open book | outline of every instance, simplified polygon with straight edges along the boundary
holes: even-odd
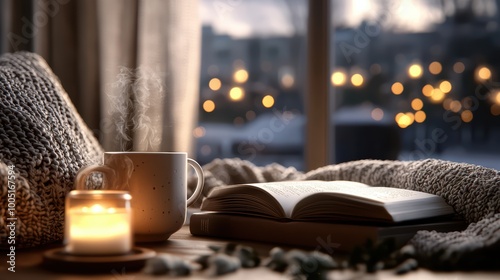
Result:
[[[201,204],[201,211],[215,211],[221,213],[247,215],[283,220],[333,222],[370,222],[395,223],[454,214],[454,210],[440,196],[411,190],[382,187],[373,187],[361,183],[348,181],[284,181],[280,182],[245,184],[219,187],[214,189]]]

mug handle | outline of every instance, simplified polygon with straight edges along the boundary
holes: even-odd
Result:
[[[104,176],[103,180],[102,189],[108,189],[109,186],[113,187],[116,184],[114,184],[116,176],[115,171],[111,168],[107,166],[103,165],[90,165],[79,170],[76,176],[74,184],[76,190],[86,190],[86,181],[89,175],[94,172],[101,172]]]
[[[199,197],[201,195],[204,184],[204,174],[202,169],[200,165],[194,160],[190,158],[187,158],[188,164],[192,166],[194,169],[196,173],[198,178],[197,183],[195,190],[191,196],[189,198],[186,203],[188,207],[194,203]]]

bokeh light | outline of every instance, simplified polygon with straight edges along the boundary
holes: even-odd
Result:
[[[271,108],[274,104],[275,102],[274,97],[270,95],[267,95],[262,98],[262,105],[267,108]]]
[[[434,89],[432,85],[428,84],[424,85],[426,86],[423,86],[422,91],[423,95],[427,97],[430,97],[431,96]]]
[[[345,84],[346,80],[347,79],[346,74],[341,71],[336,71],[332,73],[331,78],[331,82],[333,86],[341,86]]]
[[[204,101],[202,106],[204,111],[208,113],[213,112],[215,109],[215,103],[211,100],[207,100],[205,101]]]
[[[487,67],[483,66],[477,68],[475,74],[477,80],[482,81],[487,80],[491,78],[491,70]]]
[[[409,112],[407,113],[398,113],[395,118],[396,122],[400,128],[405,128],[409,126],[415,121],[415,117],[413,113]]]
[[[230,99],[234,101],[239,101],[243,99],[244,97],[244,90],[242,88],[238,87],[234,87],[230,89],[229,95]]]
[[[416,111],[421,110],[423,108],[423,104],[424,105],[422,100],[418,98],[416,98],[412,100],[411,105],[412,109]]]
[[[442,66],[440,62],[435,61],[431,63],[430,64],[428,68],[430,73],[434,74],[435,75],[440,74],[442,70]]]
[[[449,98],[445,98],[443,101],[442,105],[445,110],[450,110],[450,105],[453,100],[454,99],[447,97]]]
[[[500,114],[500,104],[492,104],[490,108],[490,110],[491,114],[495,116],[499,116]]]
[[[423,72],[422,66],[419,64],[412,64],[408,69],[408,73],[411,78],[418,78],[422,76]]]
[[[220,89],[222,84],[220,80],[221,79],[216,78],[212,78],[209,82],[209,88],[214,91],[216,91]]]
[[[500,104],[500,91],[495,91],[497,92],[492,93],[491,97],[491,101],[496,104]]]
[[[453,71],[458,74],[463,73],[464,69],[465,71],[465,67],[464,63],[460,62],[456,62],[453,66]]]
[[[450,106],[450,110],[456,113],[457,113],[462,109],[462,105],[460,101],[456,100],[452,100],[454,101],[451,101]]]
[[[419,123],[423,123],[425,121],[426,117],[426,115],[424,111],[417,111],[414,116],[415,118],[415,122]]]
[[[204,136],[205,136],[206,132],[205,128],[203,126],[200,126],[196,127],[193,131],[193,136],[196,138],[200,138]]]
[[[233,78],[236,83],[243,83],[247,81],[248,79],[248,72],[244,69],[240,69],[234,72],[236,73],[233,74]]]
[[[281,85],[285,88],[291,88],[294,84],[295,81],[293,75],[292,75],[288,73],[286,74],[284,74],[281,78]]]
[[[441,90],[438,88],[434,88],[432,92],[430,98],[431,102],[436,103],[437,103],[444,100],[445,97],[445,93]]]
[[[443,81],[439,84],[439,88],[442,92],[447,93],[448,93],[452,90],[452,86],[450,82],[446,80]]]
[[[351,81],[352,85],[353,85],[357,87],[361,86],[363,84],[364,80],[363,76],[361,74],[357,73],[351,76]]]
[[[469,110],[464,110],[463,112],[462,110],[461,117],[462,121],[467,123],[472,121],[473,117],[473,115],[471,111]]]
[[[374,120],[378,121],[382,120],[384,115],[384,111],[380,108],[374,108],[371,112],[371,116]]]
[[[395,95],[400,95],[404,90],[404,86],[399,82],[394,82],[396,83],[392,84],[391,89],[392,93]]]

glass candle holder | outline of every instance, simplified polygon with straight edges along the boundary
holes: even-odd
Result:
[[[133,242],[132,239],[131,218],[132,213],[130,204],[131,198],[130,194],[126,191],[96,190],[74,190],[69,193],[66,198],[65,215],[65,252],[76,255],[112,255],[125,254],[131,251]]]

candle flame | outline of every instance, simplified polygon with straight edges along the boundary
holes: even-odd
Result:
[[[95,204],[90,207],[90,208],[86,206],[82,207],[82,212],[85,213],[107,213],[112,214],[117,212],[117,210],[116,209],[112,207],[108,208],[104,208],[102,205],[98,204]]]
[[[91,209],[91,212],[96,213],[100,213],[104,212],[104,207],[103,207],[99,204],[95,204],[91,207],[90,211]]]

